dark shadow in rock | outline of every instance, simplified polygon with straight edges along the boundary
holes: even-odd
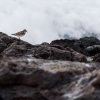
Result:
[[[100,45],[92,45],[94,46],[90,46],[85,49],[86,53],[87,51],[88,56],[93,56],[99,53],[100,53]]]
[[[100,62],[100,53],[99,53],[94,56],[93,57],[93,61],[98,62]]]

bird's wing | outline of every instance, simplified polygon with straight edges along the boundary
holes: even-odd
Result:
[[[22,31],[18,32],[10,35],[20,35]]]

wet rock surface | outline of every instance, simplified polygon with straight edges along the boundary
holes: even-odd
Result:
[[[100,42],[97,38],[93,37],[85,37],[78,40],[70,40],[66,39],[56,40],[52,41],[50,44],[45,42],[41,44],[35,45],[30,44],[26,42],[9,36],[4,33],[0,32],[0,100],[90,100],[88,99],[95,100],[100,100],[100,63],[99,65],[100,59],[100,55],[99,48]]]

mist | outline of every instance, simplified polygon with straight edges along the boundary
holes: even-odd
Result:
[[[15,33],[24,29],[27,29],[28,33],[24,36],[21,39],[26,41],[32,44],[38,44],[44,42],[50,42],[55,39],[68,38],[80,38],[84,36],[92,36],[92,35],[97,37],[100,38],[100,0],[0,0],[0,31],[8,34],[9,35]]]

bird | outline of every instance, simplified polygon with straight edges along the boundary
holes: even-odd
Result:
[[[10,34],[16,36],[19,38],[20,41],[20,37],[24,36],[26,34],[27,30],[25,29],[22,31],[18,32],[14,34]]]

